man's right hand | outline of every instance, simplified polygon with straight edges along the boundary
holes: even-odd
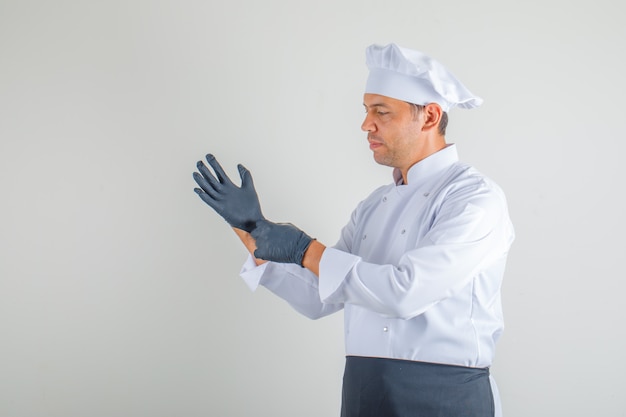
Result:
[[[258,223],[257,227],[250,235],[255,239],[257,248],[254,252],[254,256],[258,259],[282,263],[292,263],[303,266],[303,259],[306,251],[314,240],[300,229],[291,224],[285,223],[278,224],[265,220]]]
[[[258,222],[264,220],[260,205],[250,172],[241,165],[237,165],[241,179],[241,187],[237,186],[231,181],[213,155],[209,154],[205,157],[215,173],[215,177],[201,160],[196,164],[200,173],[194,172],[193,177],[200,188],[193,189],[203,201],[211,207],[233,227],[250,232],[254,230]]]

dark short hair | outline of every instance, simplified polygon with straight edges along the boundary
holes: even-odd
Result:
[[[443,136],[445,136],[448,123],[448,116],[447,112],[443,111],[440,121],[438,125],[438,133],[442,135]],[[414,112],[414,117],[417,117],[423,110],[425,106],[412,103],[407,103],[412,106],[413,114]]]

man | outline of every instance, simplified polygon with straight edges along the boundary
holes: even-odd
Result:
[[[452,107],[474,108],[483,101],[469,92],[445,67],[422,53],[392,45],[368,47],[366,61],[370,71],[364,97],[365,119],[362,125],[376,162],[393,168],[394,183],[379,188],[357,206],[335,247],[327,247],[290,224],[277,224],[264,219],[249,172],[240,164],[241,188],[233,184],[212,155],[206,157],[215,175],[201,162],[197,164],[200,173],[194,173],[199,196],[227,220],[252,254],[240,274],[252,290],[261,284],[291,304],[298,312],[315,319],[343,309],[345,317],[346,365],[344,376],[341,415],[345,417],[420,416],[492,416],[500,414],[499,399],[489,372],[496,344],[502,330],[500,290],[507,254],[514,237],[504,194],[494,182],[458,160],[456,146],[445,142],[447,113]]]

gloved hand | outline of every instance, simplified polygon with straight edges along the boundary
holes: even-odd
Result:
[[[294,263],[303,266],[302,262],[304,254],[311,243],[314,240],[292,224],[278,224],[263,220],[257,223],[257,227],[250,233],[256,241],[257,248],[254,253],[255,258],[282,263]]]
[[[244,166],[238,164],[238,169],[241,179],[241,188],[233,184],[213,155],[209,154],[206,157],[208,163],[213,169],[216,175],[215,177],[201,160],[196,164],[200,173],[194,172],[193,177],[200,188],[193,189],[201,199],[211,207],[233,227],[250,232],[255,229],[256,225],[259,221],[264,220],[257,194],[255,190],[251,174]]]

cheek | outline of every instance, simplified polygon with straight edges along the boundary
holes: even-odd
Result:
[[[408,123],[404,126],[404,128],[398,133],[405,137],[409,141],[417,139],[420,135],[422,125],[418,122],[414,121],[416,122]]]

